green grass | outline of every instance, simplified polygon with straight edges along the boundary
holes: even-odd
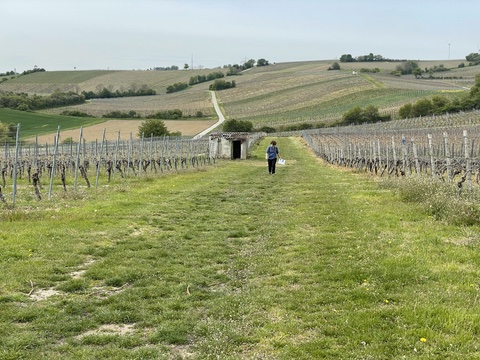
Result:
[[[59,125],[61,130],[76,129],[103,122],[105,119],[93,118],[85,118],[54,115],[48,115],[39,113],[25,112],[7,109],[5,108],[0,108],[0,122],[6,124],[20,124],[20,128],[21,138],[23,139],[49,133],[55,133]]]
[[[468,359],[478,358],[480,322],[479,301],[479,236],[477,227],[455,227],[436,221],[415,204],[402,202],[397,194],[362,175],[336,169],[319,162],[298,138],[276,139],[288,164],[269,177],[263,154],[269,139],[262,141],[249,160],[218,163],[214,166],[146,180],[117,180],[108,186],[56,197],[51,201],[29,202],[21,198],[15,211],[4,208],[1,213],[0,292],[0,358],[5,359],[183,359],[431,359],[435,358]],[[49,288],[57,294],[39,301],[32,297]]]

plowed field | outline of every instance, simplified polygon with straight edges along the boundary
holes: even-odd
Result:
[[[104,129],[106,129],[106,140],[111,141],[116,141],[118,137],[118,131],[120,131],[120,139],[125,140],[130,139],[130,132],[134,139],[138,138],[138,129],[143,120],[110,120],[103,123],[83,128],[83,138],[88,142],[97,140],[101,141]],[[194,120],[163,120],[169,132],[175,132],[179,131],[183,136],[193,136],[208,128],[216,122],[215,120],[196,121]],[[73,130],[69,130],[61,131],[60,138],[60,142],[68,138],[72,137],[74,141],[78,141],[80,132],[80,128]],[[39,143],[46,143],[53,144],[56,133],[38,136]],[[33,139],[27,139],[27,141],[35,141],[34,137]]]

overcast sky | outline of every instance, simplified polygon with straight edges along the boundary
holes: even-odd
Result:
[[[147,69],[155,67],[176,65],[182,68],[185,63],[199,67],[212,68],[229,64],[239,64],[246,59],[265,59],[272,63],[279,62],[339,59],[342,54],[357,56],[372,53],[388,58],[422,60],[464,59],[469,53],[480,51],[480,35],[479,26],[480,0],[217,0],[1,0],[0,37],[0,73],[15,69],[19,72],[38,66],[47,70],[122,69]]]

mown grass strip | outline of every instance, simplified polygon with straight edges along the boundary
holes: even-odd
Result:
[[[316,359],[401,358],[472,358],[478,355],[479,310],[478,229],[448,226],[434,221],[417,207],[400,202],[394,194],[363,175],[332,168],[317,160],[300,139],[277,139],[287,166],[279,167],[276,175],[268,175],[263,154],[269,139],[262,141],[249,160],[221,163],[216,166],[143,181],[122,181],[73,199],[67,196],[52,202],[40,202],[27,209],[2,213],[0,293],[0,357],[5,359],[126,358]],[[45,290],[53,291],[55,295],[38,300],[35,295],[46,294]]]

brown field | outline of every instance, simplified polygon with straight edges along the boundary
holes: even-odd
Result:
[[[105,136],[107,141],[116,141],[118,137],[118,131],[120,131],[120,139],[125,140],[130,139],[130,132],[134,139],[138,139],[138,128],[144,120],[110,120],[103,123],[83,128],[83,138],[88,142],[97,140],[101,141],[104,129],[107,131]],[[193,120],[163,120],[169,132],[181,132],[183,136],[194,136],[214,124],[216,120],[206,120],[201,121]],[[67,139],[71,137],[74,141],[78,141],[80,129],[74,130],[66,130],[61,132],[60,137],[60,141]],[[46,143],[53,144],[56,133],[38,136],[39,143]],[[35,138],[31,138],[26,141],[35,141]]]

